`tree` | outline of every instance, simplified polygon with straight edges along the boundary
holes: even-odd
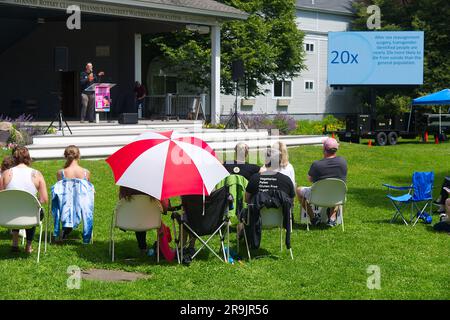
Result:
[[[296,26],[295,0],[218,0],[250,14],[246,21],[234,20],[224,22],[221,27],[221,83],[222,93],[231,94],[234,89],[231,67],[233,60],[243,60],[245,69],[246,83],[256,83],[251,95],[262,94],[261,86],[279,79],[280,80],[291,79],[299,74],[305,67],[304,63],[303,34]],[[177,73],[181,80],[205,92],[210,84],[210,66],[211,45],[210,36],[186,30],[180,30],[169,34],[162,34],[145,40],[148,46],[159,51],[166,63],[166,67]]]
[[[450,2],[446,0],[359,0],[354,4],[357,14],[352,26],[352,30],[367,30],[366,22],[369,15],[366,11],[367,6],[373,4],[377,5],[381,8],[382,22],[382,31],[401,31],[410,30],[424,31],[425,35],[424,80],[423,86],[416,88],[391,88],[378,90],[377,105],[378,111],[386,113],[389,111],[399,112],[404,111],[407,106],[407,102],[416,97],[443,89],[449,86],[450,82],[450,25],[447,20],[450,16]],[[364,95],[366,92],[358,92]]]

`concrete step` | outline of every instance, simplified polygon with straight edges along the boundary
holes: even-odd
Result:
[[[227,137],[227,139],[209,140],[204,140],[217,152],[226,152],[233,151],[237,142],[245,142],[252,149],[264,149],[272,145],[277,141],[283,141],[289,147],[303,145],[320,144],[325,137],[323,136],[269,136],[252,139],[245,138],[237,136],[238,137]],[[81,142],[76,144],[80,149],[81,154],[83,158],[105,158],[111,155],[129,142],[122,142],[117,140],[113,142],[104,141],[95,143],[89,142]],[[28,146],[33,159],[37,160],[56,159],[62,159],[65,148],[67,144],[36,144]]]
[[[141,134],[151,130],[131,129],[123,129],[121,128],[117,130],[103,130],[75,133],[72,135],[67,135],[63,136],[58,134],[42,135],[33,137],[33,145],[52,145],[65,146],[75,144],[75,145],[88,143],[95,145],[101,143],[122,144],[126,144],[134,140]],[[222,141],[226,139],[230,139],[247,140],[267,138],[269,133],[265,130],[251,130],[247,131],[239,130],[202,130],[176,130],[191,135],[206,141]]]

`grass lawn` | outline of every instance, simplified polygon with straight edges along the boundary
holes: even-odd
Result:
[[[0,229],[0,298],[5,299],[397,299],[450,299],[450,238],[448,234],[436,234],[430,226],[419,222],[414,228],[400,223],[392,224],[388,222],[393,212],[381,184],[409,185],[413,171],[434,171],[436,175],[435,192],[436,196],[444,177],[450,173],[450,144],[439,145],[410,142],[393,147],[372,147],[343,143],[339,153],[349,162],[348,201],[345,212],[346,231],[342,232],[341,228],[327,229],[312,228],[308,233],[304,226],[297,225],[292,236],[292,241],[295,260],[292,261],[287,251],[280,252],[278,230],[264,230],[259,254],[271,254],[266,257],[241,264],[227,265],[205,252],[188,267],[163,262],[158,265],[153,258],[140,258],[133,233],[116,232],[116,263],[111,263],[108,251],[109,231],[111,216],[117,197],[117,190],[113,183],[112,173],[104,161],[83,161],[83,165],[93,172],[92,180],[96,188],[95,245],[82,246],[81,241],[68,243],[61,246],[51,245],[46,255],[42,255],[40,265],[36,264],[37,241],[34,242],[35,253],[28,258],[23,254],[15,255],[10,252],[10,233],[4,229]],[[109,283],[94,281],[83,281],[80,290],[67,289],[68,267],[75,265],[82,269],[101,268],[148,273],[151,278],[130,283]],[[321,148],[312,146],[290,149],[290,159],[295,167],[298,185],[306,185],[306,174],[312,161],[321,157]],[[49,187],[56,182],[56,170],[63,166],[63,161],[35,162],[34,167],[43,172]],[[377,265],[381,270],[381,290],[367,289],[367,267]],[[294,216],[299,222],[299,208],[297,203]],[[148,238],[148,243],[156,239],[153,231]],[[233,248],[235,244],[234,232],[231,237]],[[439,219],[435,214],[433,224]]]

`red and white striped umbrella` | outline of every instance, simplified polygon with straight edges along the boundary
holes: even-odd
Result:
[[[177,132],[172,131],[168,132],[148,132],[141,135],[133,142],[120,149],[106,160],[112,169],[117,185],[135,189],[161,200],[181,195],[209,195],[216,185],[229,174],[217,157],[211,147],[203,140]]]

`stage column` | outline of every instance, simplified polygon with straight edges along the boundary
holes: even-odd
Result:
[[[138,82],[142,83],[142,38],[141,34],[135,34],[135,81],[140,81]]]
[[[220,25],[216,25],[211,27],[211,43],[212,47],[211,54],[211,123],[215,125],[220,123],[220,117],[221,95],[221,80],[220,76],[221,66],[221,57],[220,59],[221,51],[221,30]]]

